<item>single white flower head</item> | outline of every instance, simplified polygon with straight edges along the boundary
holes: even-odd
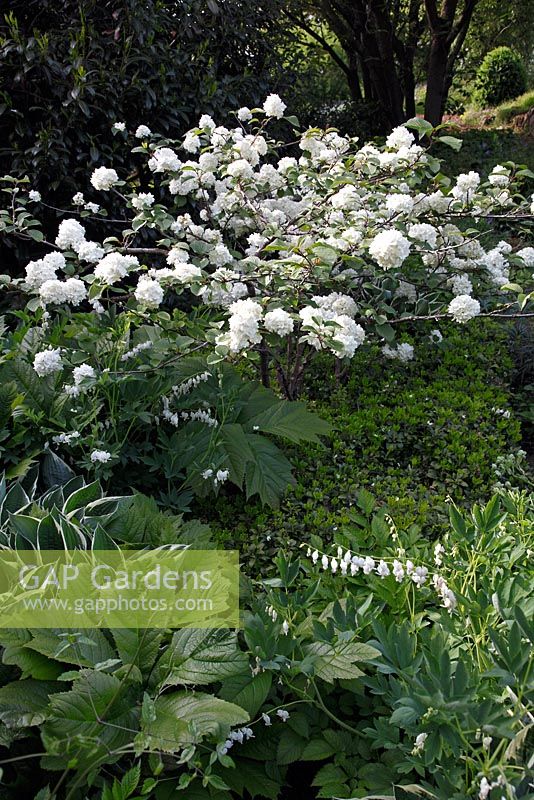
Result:
[[[96,168],[93,172],[90,181],[94,188],[98,190],[109,190],[118,182],[119,178],[117,173],[114,169],[103,167]]]
[[[263,104],[263,110],[268,117],[282,118],[286,109],[286,105],[277,94],[269,94]]]

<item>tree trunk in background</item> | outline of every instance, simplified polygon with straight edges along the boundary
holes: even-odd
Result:
[[[445,87],[445,80],[449,47],[447,43],[448,31],[446,24],[440,19],[438,24],[433,28],[427,70],[426,98],[425,103],[425,119],[433,125],[438,125],[441,121],[446,100]]]
[[[425,0],[425,6],[431,39],[427,71],[427,83],[425,107],[425,119],[434,125],[440,124],[444,113],[447,98],[454,74],[454,66],[466,36],[475,6],[478,0],[463,0],[463,7],[458,19],[455,21],[460,0],[443,0],[439,11],[437,5],[437,0]]]
[[[394,54],[394,38],[388,6],[388,0],[372,0],[365,4],[366,19],[362,39],[364,55],[376,93],[376,97],[382,108],[385,115],[392,126],[396,126],[404,122],[404,97],[396,66]]]
[[[357,53],[351,53],[347,54],[348,62],[348,68],[347,75],[351,99],[355,101],[361,101],[363,98],[360,81],[359,60]]]
[[[346,75],[352,98],[358,100],[363,96],[368,101],[378,103],[389,125],[396,126],[415,115],[415,87],[414,60],[427,26],[430,36],[427,66],[427,87],[424,117],[435,126],[441,122],[454,73],[455,64],[463,44],[478,0],[406,0],[402,5],[396,0],[300,0],[308,10],[310,17],[314,15],[321,17],[337,37],[345,55],[345,61],[340,63]],[[299,22],[294,14],[292,19],[310,32],[310,27],[306,21]],[[339,64],[340,60],[328,44],[326,48]]]

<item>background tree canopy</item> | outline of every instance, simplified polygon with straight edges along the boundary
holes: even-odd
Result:
[[[200,114],[234,108],[246,98],[248,103],[258,102],[272,84],[275,64],[279,63],[277,44],[281,36],[274,2],[180,0],[176,2],[125,0],[15,1],[0,23],[0,59],[2,66],[0,81],[0,168],[5,172],[37,176],[37,186],[70,191],[91,165],[120,157],[110,127],[119,120],[131,125],[150,123],[164,134],[177,135],[191,125]]]

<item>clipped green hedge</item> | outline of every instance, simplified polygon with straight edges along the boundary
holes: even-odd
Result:
[[[520,55],[508,47],[498,47],[488,53],[483,60],[478,70],[475,82],[474,99],[481,107],[495,106],[507,100],[517,97],[526,91],[526,71]]]
[[[377,350],[374,359],[361,355],[354,357],[347,383],[338,386],[319,365],[308,386],[308,398],[317,411],[336,427],[325,447],[296,447],[291,455],[299,482],[290,489],[278,512],[268,511],[234,497],[219,498],[208,518],[220,542],[238,545],[246,562],[267,564],[280,546],[291,547],[315,534],[323,536],[348,522],[359,489],[369,489],[402,526],[418,525],[429,535],[439,535],[446,522],[444,502],[449,496],[464,507],[489,493],[496,479],[492,466],[497,455],[517,450],[520,444],[520,422],[497,411],[509,411],[512,362],[507,347],[507,330],[489,322],[468,330],[442,329],[445,337],[441,345],[421,344],[416,347],[416,360],[407,365],[385,360]]]

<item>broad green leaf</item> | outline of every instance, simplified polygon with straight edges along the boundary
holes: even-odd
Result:
[[[159,649],[163,636],[163,631],[152,629],[113,629],[112,634],[117,648],[118,654],[123,664],[133,664],[139,667],[142,674],[146,675],[152,668],[158,655]]]
[[[249,445],[248,439],[243,428],[240,424],[233,423],[222,425],[219,432],[220,440],[225,452],[224,462],[229,469],[229,477],[232,482],[241,488],[243,484],[247,462],[253,459],[253,454]]]
[[[253,452],[254,460],[247,464],[245,479],[247,498],[259,493],[261,501],[273,507],[278,507],[280,498],[294,481],[291,472],[291,464],[278,447],[265,438],[257,435],[249,435],[248,439]]]
[[[300,757],[301,760],[306,761],[319,761],[330,757],[335,754],[336,751],[334,747],[323,739],[311,739],[306,745]]]
[[[50,696],[64,688],[58,682],[29,679],[15,681],[0,688],[0,720],[10,725],[25,726],[37,725],[44,721],[48,713],[48,707],[50,700]]]
[[[278,741],[277,756],[277,760],[278,764],[285,765],[298,761],[301,757],[306,745],[306,739],[298,734],[289,727],[285,727],[281,733]]]
[[[94,481],[71,493],[68,497],[63,508],[63,513],[68,515],[76,510],[84,508],[89,503],[102,499],[103,493],[99,481]]]
[[[29,677],[40,680],[51,681],[55,681],[64,670],[61,664],[37,652],[22,646],[7,645],[4,649],[2,656],[2,660],[4,664],[16,665],[21,669],[22,675],[22,679]]]
[[[205,736],[212,736],[219,740],[224,739],[230,727],[245,724],[249,718],[246,712],[238,706],[207,694],[195,693],[185,691],[159,696],[155,702],[156,719],[144,726],[144,731],[149,737],[150,747],[168,752],[176,752],[186,745],[200,742]]]
[[[56,658],[65,663],[74,664],[82,666],[93,666],[115,657],[115,652],[100,629],[82,630],[71,629],[67,631],[59,629],[31,629],[32,639],[26,646],[51,658]],[[59,634],[69,634],[77,637],[77,641],[65,649],[69,639]]]
[[[223,683],[220,693],[221,697],[238,705],[245,709],[249,714],[251,718],[255,717],[263,705],[269,693],[272,683],[272,674],[266,671],[253,676],[249,673],[232,677],[226,678]]]
[[[253,417],[247,418],[247,427],[251,430],[258,428],[260,432],[281,436],[297,443],[303,441],[319,442],[319,436],[329,434],[332,429],[332,425],[307,409],[304,403],[297,401],[292,402],[285,400],[280,400],[267,409]]]
[[[230,677],[248,672],[248,656],[238,649],[236,634],[227,630],[195,629],[182,629],[174,634],[171,642],[158,664],[158,676],[163,685],[204,685],[219,681],[224,681]]]
[[[315,675],[330,683],[337,679],[351,679],[359,677],[364,673],[356,666],[356,663],[372,660],[380,656],[379,651],[369,645],[362,643],[353,643],[349,642],[340,644],[335,647],[328,643],[322,642],[313,642],[303,648],[305,659],[311,661]]]
[[[139,710],[135,701],[135,692],[112,674],[88,669],[82,669],[71,690],[53,695],[50,701],[50,714],[42,729],[43,741],[48,748],[63,755],[44,758],[43,765],[50,768],[69,760],[72,755],[76,755],[78,768],[102,758],[112,764],[119,756],[113,752],[131,741],[138,726]],[[82,749],[74,737],[83,737],[86,741]]]
[[[446,135],[444,136],[440,136],[436,138],[436,142],[437,141],[441,142],[452,149],[457,152],[461,150],[462,146],[462,140],[451,136]]]

